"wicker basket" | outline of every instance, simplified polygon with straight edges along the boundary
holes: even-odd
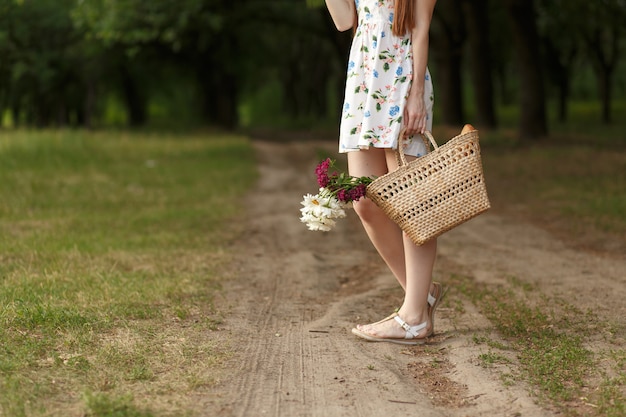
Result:
[[[418,246],[482,213],[490,208],[483,173],[479,143],[478,131],[475,130],[455,137],[439,148],[431,133],[426,132],[426,136],[435,148],[428,154],[407,163],[402,145],[398,147],[400,168],[374,180],[367,188],[367,197],[374,201]]]

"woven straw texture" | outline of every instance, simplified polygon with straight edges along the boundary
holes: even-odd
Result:
[[[484,180],[479,143],[478,131],[475,130],[453,138],[440,148],[430,133],[425,133],[434,148],[429,154],[407,163],[402,147],[399,145],[400,167],[396,170],[374,180],[367,188],[366,196],[375,202],[416,244],[420,245],[465,222],[489,209],[490,205]]]

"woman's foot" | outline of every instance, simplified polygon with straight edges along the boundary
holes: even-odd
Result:
[[[400,344],[411,345],[423,344],[432,332],[432,326],[428,320],[419,323],[415,322],[405,322],[397,313],[385,319],[376,323],[352,329],[352,333],[359,337],[369,341],[378,342],[388,342]]]
[[[444,295],[443,287],[441,283],[437,282],[433,282],[431,290],[428,296],[428,307],[429,319],[431,323],[432,327],[432,332],[434,335],[435,319],[435,311]]]
[[[428,303],[428,311],[429,317],[431,324],[431,332],[429,336],[434,333],[434,314],[437,307],[440,301],[444,294],[442,284],[433,280],[427,301]],[[398,314],[399,308],[392,313],[392,314],[377,322],[366,325],[357,325],[356,328],[362,332],[366,326],[373,326],[389,320],[393,318]]]

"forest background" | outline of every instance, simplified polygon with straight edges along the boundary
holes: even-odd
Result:
[[[0,0],[0,112],[3,127],[167,127],[212,126],[227,128],[335,129],[338,122],[351,34],[336,31],[321,0],[159,0]],[[624,57],[626,0],[583,1],[579,0],[438,0],[432,25],[430,64],[436,89],[436,124],[457,125],[470,121],[482,128],[513,127],[519,138],[531,140],[547,137],[553,125],[576,130],[620,120],[626,110],[626,61]]]

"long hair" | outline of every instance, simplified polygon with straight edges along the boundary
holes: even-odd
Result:
[[[415,27],[415,0],[395,0],[394,9],[394,14],[392,27],[392,31],[395,36],[401,37],[411,30]]]

